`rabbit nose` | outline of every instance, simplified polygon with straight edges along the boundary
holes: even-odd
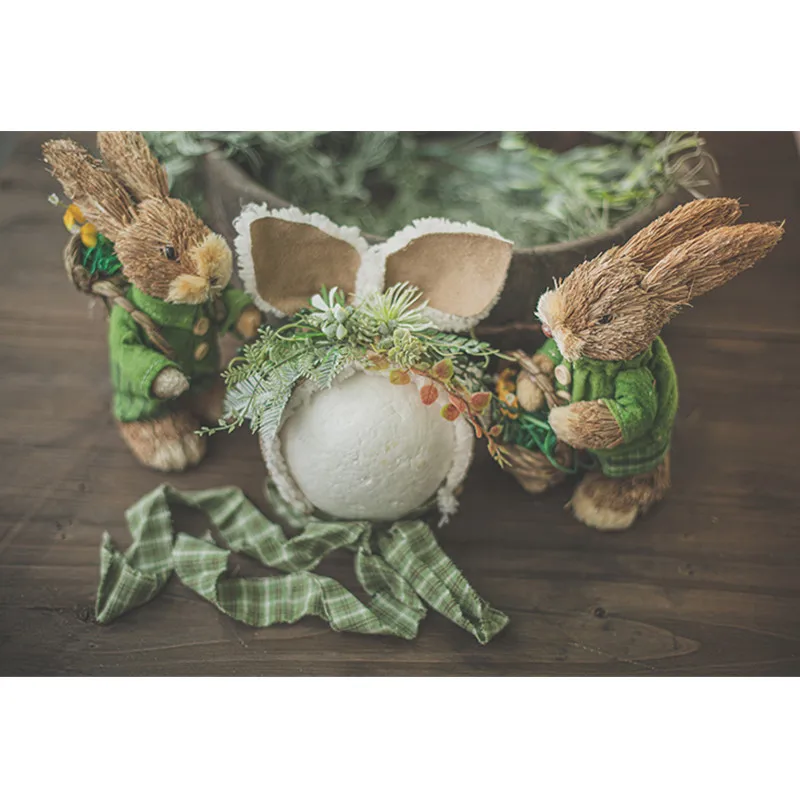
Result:
[[[542,332],[546,337],[551,338],[552,338],[552,332],[550,328],[547,324],[543,323],[541,327]]]

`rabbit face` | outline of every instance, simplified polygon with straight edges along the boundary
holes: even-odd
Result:
[[[152,296],[175,303],[188,304],[201,304],[228,285],[232,271],[232,253],[222,237],[210,231],[184,202],[173,199],[147,199],[137,207],[134,222],[116,239],[115,248],[123,266],[126,277],[141,290]]]
[[[554,339],[565,359],[571,362],[583,357],[604,360],[628,360],[644,350],[656,337],[669,317],[667,305],[658,303],[641,285],[645,273],[633,262],[610,251],[595,259],[581,264],[557,287],[544,293],[538,302],[537,315],[543,326],[543,332]]]

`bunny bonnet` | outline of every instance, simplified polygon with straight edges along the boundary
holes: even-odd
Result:
[[[295,208],[269,210],[266,205],[247,205],[235,222],[238,267],[246,289],[257,306],[279,322],[262,330],[262,341],[248,352],[259,357],[269,349],[269,376],[251,373],[232,385],[227,404],[228,413],[259,414],[258,438],[271,481],[283,501],[296,513],[378,521],[395,521],[436,503],[444,521],[458,506],[454,495],[464,480],[472,459],[475,433],[484,434],[492,451],[491,435],[480,424],[490,399],[482,387],[482,370],[492,349],[463,335],[491,311],[504,285],[512,254],[512,243],[484,227],[438,219],[416,220],[383,243],[370,245],[355,227],[340,227],[321,214],[306,214]],[[323,341],[330,349],[311,366],[298,366],[304,355],[291,362],[293,341],[300,347]],[[275,383],[292,366],[291,391]],[[471,364],[465,354],[481,356]]]

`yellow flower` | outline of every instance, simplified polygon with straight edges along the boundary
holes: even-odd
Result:
[[[519,404],[515,393],[516,385],[516,377],[517,371],[513,368],[505,368],[497,378],[496,385],[496,394],[499,400],[507,408],[500,407],[501,414],[511,419],[517,419],[519,416]]]
[[[82,212],[76,204],[70,204],[67,208],[63,216],[63,221],[66,228],[69,232],[74,234],[78,232],[80,228],[86,221]]]
[[[85,223],[80,228],[80,233],[82,244],[87,248],[91,248],[97,245],[97,229],[90,223]]]

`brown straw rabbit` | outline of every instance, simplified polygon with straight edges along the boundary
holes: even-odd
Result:
[[[158,470],[181,470],[200,461],[205,453],[205,440],[195,434],[200,422],[214,422],[221,416],[224,387],[219,375],[218,334],[234,330],[246,338],[256,334],[261,315],[245,293],[227,286],[232,272],[232,252],[220,236],[211,232],[185,203],[169,197],[166,172],[151,153],[142,135],[134,132],[100,132],[97,141],[105,165],[72,140],[52,140],[43,145],[44,158],[66,193],[103,237],[111,241],[125,278],[131,284],[127,291],[128,306],[154,323],[165,346],[157,346],[126,308],[115,304],[110,316],[109,337],[111,372],[114,392],[113,411],[123,438],[139,461]]]
[[[764,257],[782,237],[782,225],[756,223],[732,225],[742,212],[735,199],[717,198],[689,202],[656,220],[626,242],[577,267],[563,282],[541,296],[536,313],[549,340],[527,364],[517,380],[516,399],[522,415],[550,406],[548,421],[559,442],[554,454],[557,461],[568,466],[577,456],[571,449],[585,451],[595,464],[575,489],[570,505],[575,516],[589,526],[605,530],[623,530],[665,495],[670,485],[669,462],[670,437],[678,403],[677,383],[671,359],[658,332],[690,300],[723,284]],[[541,453],[510,447],[516,475],[526,490],[539,493],[566,477]]]

